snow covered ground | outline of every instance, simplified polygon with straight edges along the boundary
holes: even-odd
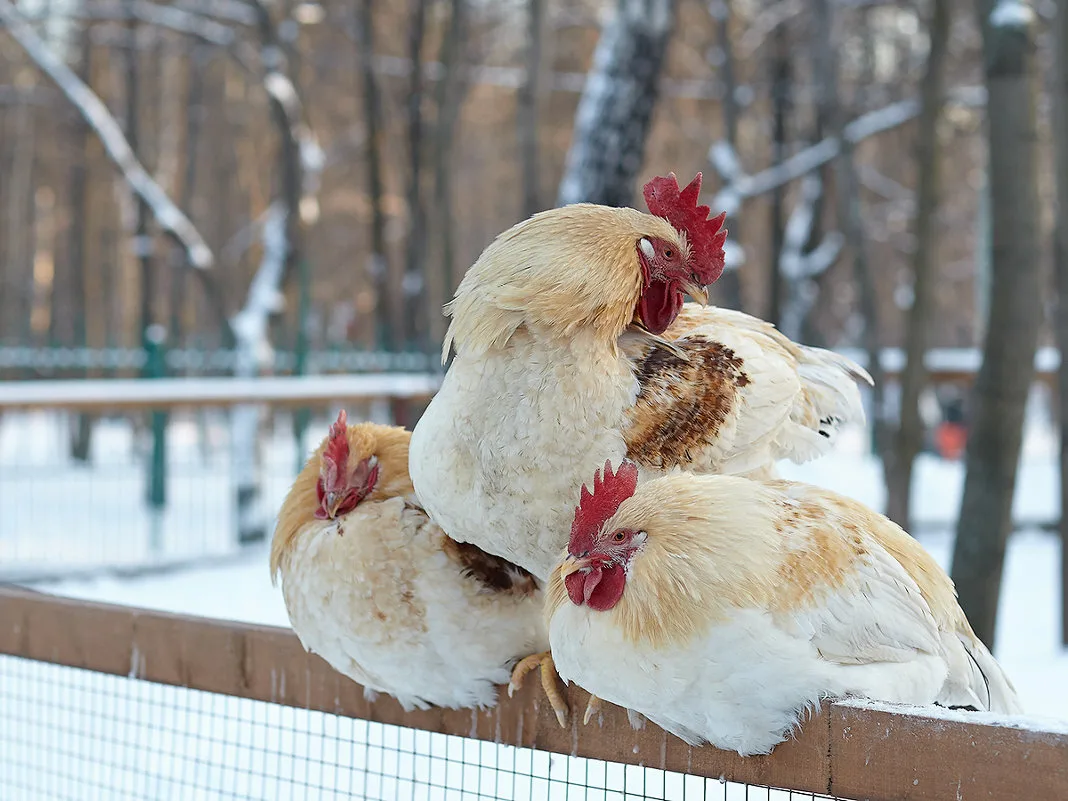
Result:
[[[600,791],[588,795],[574,784],[602,765],[492,746],[468,755],[469,744],[447,738],[179,690],[131,684],[127,680],[0,658],[0,698],[16,701],[0,705],[0,753],[10,746],[11,761],[0,760],[0,787],[21,787],[26,793],[3,797],[41,798],[65,795],[63,782],[107,784],[132,796],[154,798],[221,797],[211,788],[227,787],[244,798],[344,797],[343,788],[371,798],[449,798],[442,786],[474,788],[494,781],[491,797],[610,798],[627,775],[622,767],[610,765]],[[153,517],[144,510],[143,440],[124,421],[104,421],[96,434],[92,467],[71,466],[64,458],[66,422],[56,415],[29,414],[0,417],[0,570],[39,568],[83,569],[106,564],[142,564],[160,559],[197,555],[220,556],[218,565],[128,579],[101,577],[35,584],[38,589],[82,598],[213,617],[280,625],[288,624],[280,593],[270,584],[264,547],[238,553],[233,547],[225,421],[220,415],[176,418],[168,432],[170,470],[169,505],[159,516],[160,547],[152,548]],[[1030,715],[1068,720],[1068,652],[1059,646],[1059,542],[1033,524],[1058,517],[1055,433],[1041,415],[1030,415],[1015,515],[1027,523],[1010,541],[999,613],[997,655],[1014,680]],[[918,467],[915,501],[921,542],[947,567],[952,549],[952,528],[964,475],[961,465],[923,456]],[[828,486],[881,509],[882,485],[879,464],[866,453],[864,433],[856,431],[830,456],[807,466],[783,465],[786,476]],[[264,441],[266,502],[275,510],[283,497],[298,460],[287,418],[280,418]],[[631,777],[628,792],[648,781],[660,783],[653,797],[682,797],[668,786],[677,779],[657,773]],[[736,786],[711,783],[707,798],[768,797],[735,793]],[[119,737],[96,719],[109,708]],[[514,785],[516,771],[539,775]],[[408,754],[399,764],[389,741]],[[325,417],[310,430],[326,430]]]

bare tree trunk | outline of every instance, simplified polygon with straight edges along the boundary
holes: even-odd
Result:
[[[140,264],[140,341],[147,358],[141,374],[145,379],[162,376],[163,357],[159,351],[164,345],[164,333],[155,322],[155,309],[157,272],[153,257],[154,242],[148,231],[150,210],[142,197],[132,192],[136,211],[136,226],[132,243]],[[132,2],[127,2],[130,20],[127,26],[125,90],[126,95],[125,134],[134,157],[145,161],[140,142],[141,74],[144,65],[140,63],[138,41],[139,24],[134,15]],[[149,414],[152,442],[146,480],[146,503],[153,512],[151,540],[154,549],[159,547],[159,512],[166,505],[166,412],[154,409]]]
[[[643,164],[646,140],[658,94],[660,73],[676,12],[676,0],[617,0],[616,14],[602,31],[576,114],[574,133],[557,199],[558,206],[585,201],[618,207],[632,205],[636,177]]]
[[[72,150],[75,155],[70,177],[71,216],[68,255],[71,301],[69,307],[71,316],[72,344],[76,347],[85,347],[87,343],[86,313],[88,302],[86,289],[88,200],[87,174],[89,126],[79,117],[72,125]],[[92,429],[92,416],[80,412],[75,416],[71,433],[70,446],[71,457],[78,462],[85,463],[89,461]],[[85,83],[90,83],[92,50],[89,23],[83,23],[81,32],[79,75]]]
[[[813,17],[817,38],[815,45],[817,74],[823,75],[817,99],[819,114],[841,143],[841,151],[834,163],[835,189],[838,222],[853,259],[854,277],[859,290],[860,312],[864,322],[863,341],[868,357],[868,369],[875,383],[872,422],[875,432],[875,441],[880,448],[885,440],[882,397],[884,378],[879,356],[881,328],[877,293],[869,259],[867,239],[864,228],[859,184],[854,159],[854,144],[842,134],[848,116],[839,94],[837,51],[834,47],[832,0],[815,0]]]
[[[432,354],[438,350],[445,333],[443,304],[456,288],[454,257],[455,221],[453,211],[452,172],[452,158],[454,135],[466,89],[462,79],[464,44],[466,33],[466,0],[451,0],[451,15],[442,45],[441,61],[444,71],[436,91],[437,120],[434,139],[434,207],[435,249],[441,258],[427,272],[427,313]]]
[[[812,144],[821,142],[830,129],[838,129],[845,123],[839,108],[836,43],[830,32],[833,22],[832,7],[824,0],[817,0],[811,4],[809,43],[814,89],[814,112]],[[822,191],[814,194],[811,206],[811,222],[808,228],[808,238],[802,249],[802,255],[806,256],[816,250],[822,241],[825,224],[827,189],[831,184],[832,175],[840,176],[843,168],[852,171],[852,154],[844,155],[845,147],[843,153],[833,162],[821,168],[819,179],[822,183]],[[790,288],[793,295],[804,286],[812,296],[806,305],[804,316],[796,323],[800,338],[811,344],[822,344],[823,333],[814,324],[811,313],[817,302],[819,285],[817,275],[808,286],[796,285]],[[840,218],[839,223],[848,240],[848,235],[845,231],[846,221]],[[839,199],[839,212],[843,208]]]
[[[136,227],[133,240],[133,249],[139,258],[141,279],[140,292],[140,329],[143,347],[147,347],[147,331],[154,321],[154,308],[156,275],[153,257],[153,242],[148,233],[149,210],[142,199],[135,195],[134,201],[136,208]],[[138,55],[137,34],[139,25],[130,8],[131,20],[127,27],[127,51],[125,85],[126,98],[125,123],[126,138],[134,155],[144,161],[140,145],[140,122],[141,68]]]
[[[713,0],[710,6],[710,12],[716,20],[717,34],[717,43],[723,59],[720,71],[724,86],[723,109],[725,129],[725,138],[730,146],[732,152],[737,153],[738,124],[741,111],[736,92],[737,88],[737,79],[735,71],[735,62],[730,27],[732,12],[731,0]],[[724,272],[711,290],[718,304],[729,308],[742,309],[742,300],[740,275],[738,270],[734,269]],[[727,225],[731,235],[737,241],[741,241],[741,228],[738,216],[727,220]]]
[[[381,137],[379,87],[373,68],[373,0],[357,0],[355,34],[357,46],[357,59],[363,96],[364,122],[366,127],[368,184],[372,214],[371,227],[371,249],[368,268],[375,290],[377,302],[376,312],[378,317],[377,334],[378,346],[388,351],[395,349],[403,338],[403,327],[399,324],[403,317],[403,310],[397,302],[398,298],[391,290],[389,263],[385,241],[386,220],[383,205],[383,189],[382,166],[384,159]]]
[[[539,167],[539,110],[542,94],[544,32],[546,24],[545,0],[527,0],[527,30],[528,40],[526,52],[525,78],[519,89],[517,103],[518,138],[522,171],[522,217],[528,217],[541,210],[541,177]]]
[[[787,156],[788,119],[791,109],[792,72],[791,57],[786,26],[779,24],[774,33],[772,74],[771,79],[773,111],[773,133],[772,164],[781,164]],[[777,185],[773,190],[771,205],[771,260],[769,268],[768,320],[776,326],[782,326],[783,280],[779,267],[784,245],[786,220],[784,214],[785,185]]]
[[[1068,358],[1064,358],[1068,351],[1068,9],[1063,3],[1058,5],[1053,27],[1055,63],[1052,97],[1054,116],[1057,206],[1057,219],[1054,228],[1054,252],[1058,299],[1056,323],[1057,345],[1062,356],[1058,371],[1060,441],[1060,473],[1061,507],[1060,527],[1061,547],[1061,630],[1062,644],[1068,645]]]
[[[1029,7],[1020,3],[1001,4],[1017,14],[994,13],[994,0],[977,0],[976,7],[983,33],[984,68],[988,97],[987,121],[992,231],[992,290],[982,363],[973,395],[973,422],[966,455],[966,477],[951,572],[958,589],[961,605],[980,639],[993,648],[997,607],[1020,453],[1026,400],[1033,378],[1035,349],[1042,316],[1040,277],[1040,211],[1037,184],[1038,131],[1036,121],[1036,85],[1034,80],[1032,15]]]
[[[422,301],[425,291],[425,247],[426,235],[421,183],[424,140],[422,107],[423,95],[423,69],[422,52],[426,28],[426,14],[429,0],[412,0],[412,14],[409,31],[409,57],[412,69],[407,103],[409,162],[409,181],[407,195],[409,220],[404,284],[406,340],[409,346],[425,346],[425,315]]]
[[[192,218],[197,174],[198,152],[202,119],[204,112],[202,107],[204,83],[199,49],[195,44],[188,56],[188,91],[185,110],[185,159],[182,183],[181,206]],[[184,343],[184,325],[187,290],[186,272],[178,261],[182,254],[176,252],[173,267],[173,295],[171,311],[170,332],[172,342]]]
[[[262,370],[264,351],[270,351],[270,320],[277,311],[275,300],[304,258],[301,204],[306,188],[306,168],[311,169],[309,149],[318,146],[304,126],[302,100],[269,11],[263,0],[254,3],[264,65],[267,71],[264,81],[272,117],[279,136],[278,167],[280,182],[277,200],[270,207],[263,229],[263,258],[251,284],[242,310],[233,319],[232,326],[236,339],[235,377],[254,377]],[[262,496],[261,455],[259,444],[260,408],[254,405],[234,406],[231,414],[232,464],[238,543],[245,544],[266,538],[267,518]]]
[[[927,379],[924,361],[928,345],[930,320],[934,310],[937,275],[935,252],[937,241],[937,219],[940,182],[940,164],[938,140],[938,126],[944,102],[944,76],[947,57],[951,17],[948,0],[932,0],[932,11],[929,26],[929,51],[921,87],[921,109],[916,136],[916,156],[917,186],[915,226],[916,237],[913,264],[913,304],[908,314],[906,328],[906,362],[901,377],[901,401],[900,422],[896,437],[882,453],[887,491],[886,514],[907,530],[911,530],[910,497],[913,465],[923,443],[923,427],[919,409],[919,398]]]
[[[6,272],[8,276],[7,286],[0,299],[3,315],[0,324],[15,341],[25,341],[24,324],[28,325],[32,304],[32,237],[31,212],[28,203],[33,197],[33,171],[35,159],[34,108],[21,97],[13,113],[15,117],[11,167],[4,180],[9,190],[6,199],[7,213]]]

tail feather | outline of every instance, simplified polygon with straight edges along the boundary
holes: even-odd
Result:
[[[797,346],[798,372],[804,390],[791,411],[792,430],[786,439],[790,444],[788,457],[799,464],[824,454],[832,448],[839,433],[845,425],[865,422],[865,414],[858,382],[873,383],[870,375],[853,361],[835,352],[806,346]]]
[[[1022,714],[1024,710],[1020,702],[1015,688],[1002,667],[980,640],[961,637],[964,647],[982,679],[982,686],[977,688],[977,693],[988,711],[1005,714]]]
[[[1001,666],[981,641],[976,638],[968,626],[968,630],[944,631],[943,636],[949,666],[949,675],[935,703],[952,708],[967,708],[1004,714],[1021,714],[1023,709],[1013,685]]]

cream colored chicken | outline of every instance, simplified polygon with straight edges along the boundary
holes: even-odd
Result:
[[[407,709],[432,705],[451,707],[491,706],[496,702],[498,684],[506,682],[517,659],[545,646],[540,594],[532,575],[504,560],[448,538],[415,501],[408,471],[409,431],[372,424],[347,425],[344,410],[326,438],[298,476],[281,509],[271,549],[270,565],[274,581],[279,578],[292,625],[304,646],[367,689],[391,694]]]
[[[607,459],[632,458],[650,478],[679,465],[693,471],[770,475],[777,459],[802,461],[828,451],[841,424],[864,419],[856,379],[871,381],[862,369],[838,355],[795,344],[764,322],[738,312],[682,304],[685,293],[705,298],[702,286],[716,280],[723,268],[721,217],[708,219],[708,207],[697,205],[701,176],[681,192],[673,176],[651,180],[644,192],[652,214],[580,203],[540,213],[501,234],[469,269],[447,311],[452,317],[444,349],[456,354],[440,390],[414,429],[411,468],[415,490],[431,517],[454,537],[515,562],[545,581],[565,542],[574,491]]]
[[[1008,713],[1021,711],[1012,683],[972,630],[956,600],[952,581],[921,546],[887,518],[832,492],[794,482],[675,472],[639,485],[637,466],[625,460],[618,471],[595,475],[592,494],[584,485],[574,517],[566,555],[553,573],[545,599],[551,648],[560,675],[606,700],[636,711],[691,744],[707,743],[744,754],[767,753],[799,724],[806,710],[827,697],[859,696],[890,702],[942,705]]]

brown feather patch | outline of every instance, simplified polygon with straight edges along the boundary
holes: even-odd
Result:
[[[472,544],[459,542],[443,534],[442,549],[453,562],[460,566],[464,574],[474,579],[482,585],[483,591],[504,593],[520,596],[528,596],[536,592],[537,586],[534,576],[524,569],[502,558],[486,552]]]
[[[629,412],[629,425],[625,433],[628,457],[646,467],[662,470],[690,462],[693,453],[715,443],[721,428],[735,406],[738,390],[750,383],[742,359],[726,346],[702,336],[695,336],[673,342],[687,354],[688,361],[662,348],[652,348],[641,358],[635,360],[634,369],[640,388],[636,402]]]

